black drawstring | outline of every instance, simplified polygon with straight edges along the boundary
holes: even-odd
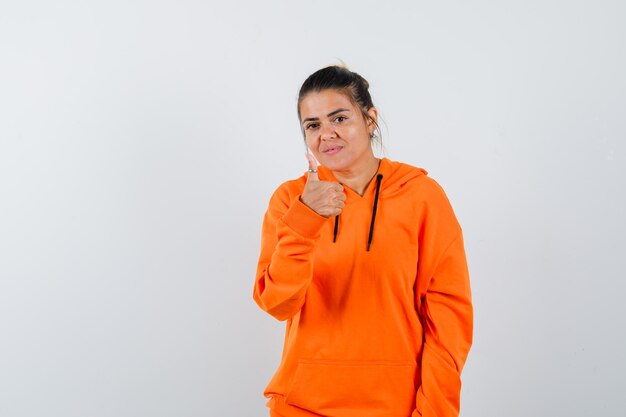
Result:
[[[378,204],[380,188],[383,177],[383,174],[378,174],[376,177],[376,186],[375,197],[370,225],[367,246],[367,250],[369,252],[373,237],[373,233]],[[338,232],[339,219],[339,215],[335,216],[333,235],[333,243],[335,243],[337,238]]]
[[[373,233],[378,202],[379,196],[380,187],[383,176],[381,173],[376,176],[376,190],[375,197],[372,214],[371,222],[369,232],[367,247],[367,251],[369,252],[373,236]]]

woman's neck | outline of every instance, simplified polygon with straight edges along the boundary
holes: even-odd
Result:
[[[374,157],[355,169],[340,171],[333,171],[333,175],[345,186],[362,196],[378,170],[380,162],[380,159]]]

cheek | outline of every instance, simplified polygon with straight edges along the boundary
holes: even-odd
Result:
[[[307,135],[305,137],[305,142],[308,147],[313,149],[317,146],[316,145],[318,142],[315,137]]]

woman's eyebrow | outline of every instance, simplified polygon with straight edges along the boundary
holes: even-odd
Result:
[[[327,117],[331,117],[336,114],[341,112],[348,111],[349,111],[349,109],[341,108],[338,109],[333,111],[328,114],[327,113]],[[319,120],[319,118],[317,117],[313,117],[309,118],[306,118],[301,122],[304,123],[308,121],[312,121]]]
[[[327,113],[327,117],[331,117],[336,114],[341,112],[348,111],[350,110],[344,108],[340,108],[328,114]]]

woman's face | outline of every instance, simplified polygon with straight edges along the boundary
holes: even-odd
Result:
[[[300,101],[300,114],[302,127],[304,131],[306,144],[320,163],[333,171],[347,171],[357,169],[361,166],[366,166],[374,157],[370,142],[371,134],[374,130],[375,126],[373,122],[365,120],[359,108],[354,105],[346,95],[331,89],[309,93]],[[367,112],[375,121],[377,117],[376,108],[372,108]]]

